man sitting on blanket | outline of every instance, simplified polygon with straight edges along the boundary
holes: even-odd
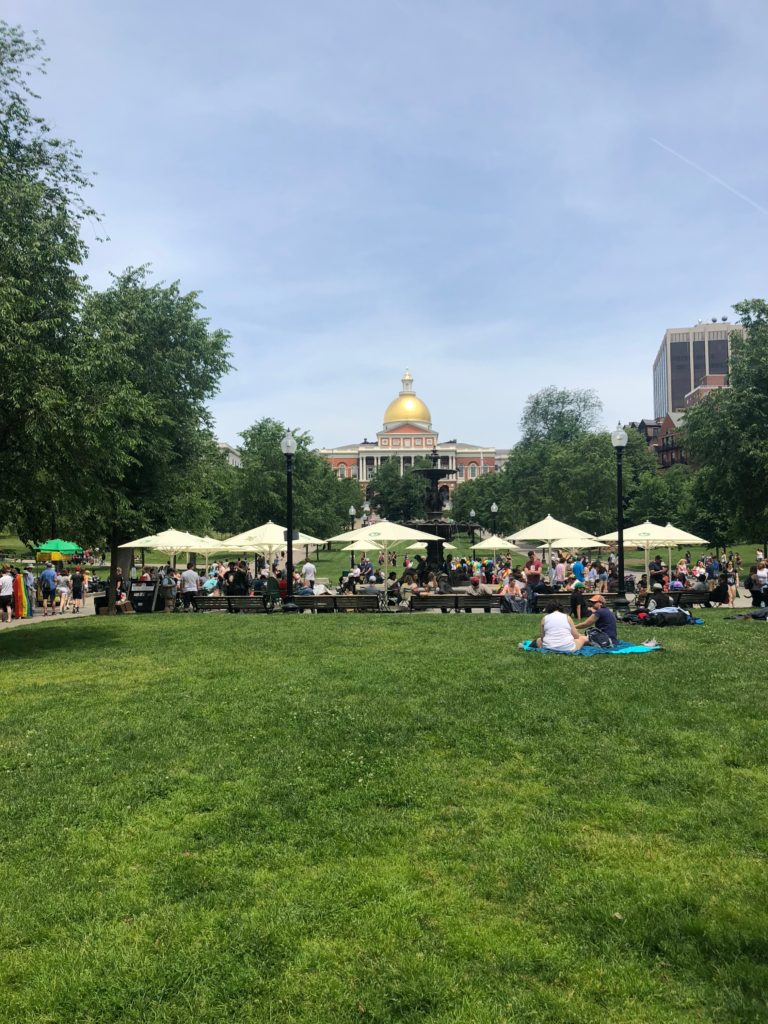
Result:
[[[597,593],[590,596],[591,615],[576,624],[576,630],[588,630],[587,635],[591,644],[603,647],[615,647],[618,641],[616,629],[616,620],[612,611],[605,606],[604,595]]]

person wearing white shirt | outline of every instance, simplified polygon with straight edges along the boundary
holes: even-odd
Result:
[[[304,563],[302,570],[302,575],[305,582],[314,581],[316,578],[316,567],[308,558]]]
[[[0,621],[3,621],[3,615],[7,616],[4,620],[10,623],[12,619],[13,609],[13,576],[8,568],[4,567],[0,576]]]

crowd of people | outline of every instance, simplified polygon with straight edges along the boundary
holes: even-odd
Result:
[[[43,617],[77,613],[82,610],[85,597],[92,585],[93,575],[88,566],[80,563],[68,568],[61,563],[57,566],[49,560],[38,576],[28,567],[4,565],[0,573],[0,622],[10,622],[13,617],[32,617],[38,607],[42,609]]]

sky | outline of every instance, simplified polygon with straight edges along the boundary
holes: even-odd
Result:
[[[768,234],[768,72],[764,54],[768,9],[763,0],[538,0],[315,0],[131,1],[0,0],[0,18],[42,35],[50,61],[47,76],[36,81],[39,114],[82,149],[84,166],[96,174],[90,200],[104,218],[85,227],[90,282],[99,289],[126,267],[150,263],[155,278],[201,292],[211,326],[230,330],[234,368],[211,403],[219,439],[237,444],[239,432],[265,415],[310,432],[319,447],[372,438],[407,366],[442,438],[506,447],[516,441],[525,397],[545,386],[596,389],[604,405],[604,425],[652,416],[652,363],[666,328],[730,314],[734,301],[768,294],[765,251]]]

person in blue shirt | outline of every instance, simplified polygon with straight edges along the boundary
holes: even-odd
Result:
[[[618,642],[615,616],[611,610],[605,607],[605,600],[602,594],[593,594],[590,599],[590,606],[591,614],[576,625],[576,630],[595,630],[596,634],[594,639],[588,634],[590,641],[599,646],[609,646],[614,647]],[[596,641],[599,635],[600,642]]]
[[[571,570],[577,581],[584,583],[584,566],[580,556],[571,564]]]
[[[40,573],[39,580],[42,595],[43,617],[49,615],[48,606],[49,600],[51,604],[50,615],[54,615],[54,602],[56,591],[56,573],[51,562],[46,562],[46,568]]]

